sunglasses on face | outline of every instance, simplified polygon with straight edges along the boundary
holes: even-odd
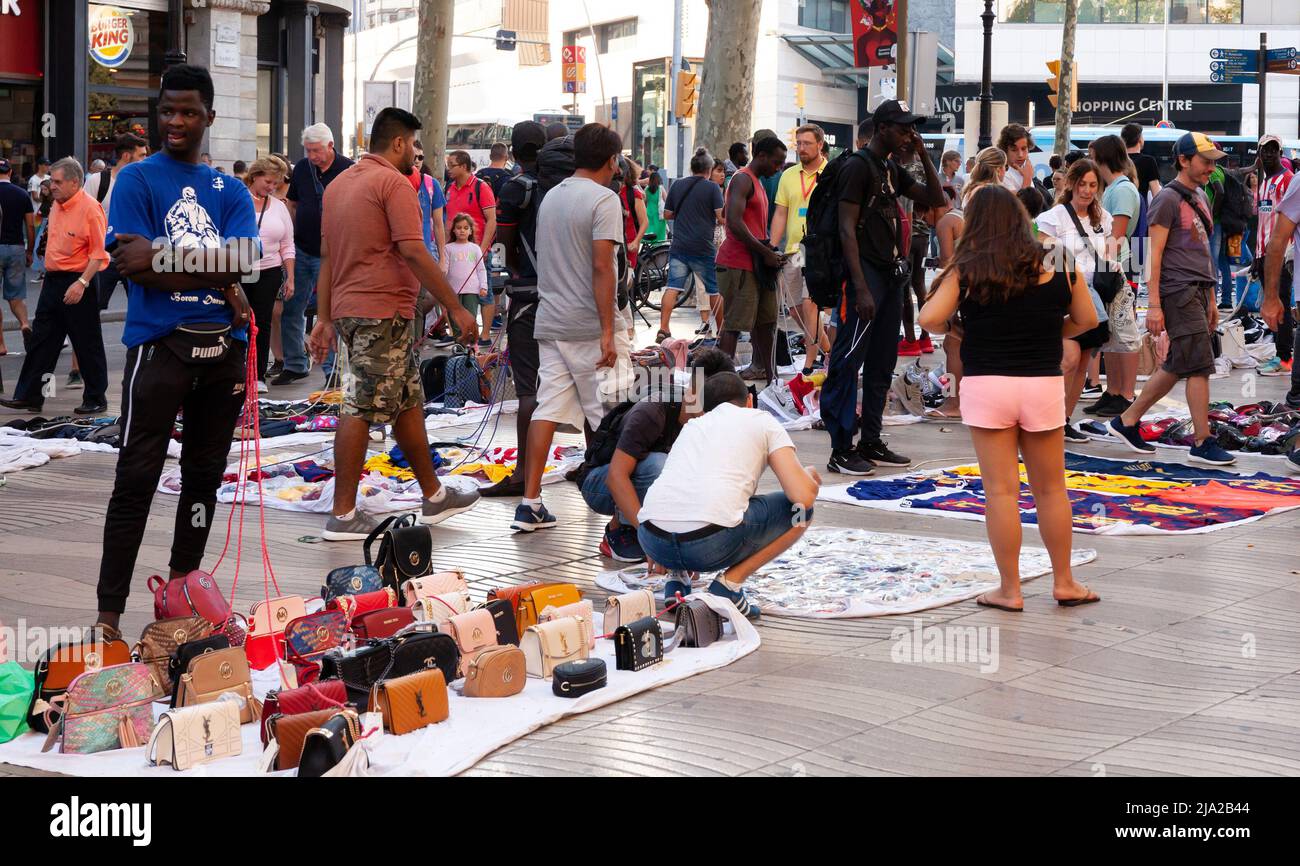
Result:
[[[416,162],[420,162],[424,161],[425,158],[423,154],[417,154],[414,158]]]

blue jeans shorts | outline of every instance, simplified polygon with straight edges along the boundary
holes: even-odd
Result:
[[[645,553],[655,562],[671,570],[713,572],[725,570],[748,558],[780,537],[793,527],[801,511],[804,524],[811,520],[813,510],[798,508],[780,491],[750,498],[748,507],[739,525],[717,530],[701,537],[684,540],[679,536],[652,530],[643,521],[638,530],[638,539]]]
[[[672,255],[669,260],[667,288],[681,290],[685,288],[688,276],[693,273],[704,284],[706,292],[710,296],[718,294],[718,289],[715,260],[713,256]]]

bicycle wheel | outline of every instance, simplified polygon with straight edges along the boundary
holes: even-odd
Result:
[[[645,251],[638,260],[638,276],[637,293],[643,305],[659,311],[662,307],[663,292],[666,287],[668,274],[669,247],[666,245]],[[680,306],[688,293],[684,292],[679,295],[675,306]]]

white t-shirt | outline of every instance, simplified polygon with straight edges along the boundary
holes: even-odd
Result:
[[[96,172],[86,175],[84,188],[88,195],[98,200],[99,188],[103,178],[107,176],[109,184],[109,189],[100,203],[106,215],[108,214],[114,180],[110,170],[106,172]]]
[[[793,445],[789,435],[771,415],[762,410],[743,408],[728,402],[687,423],[672,448],[661,474],[648,491],[638,517],[668,531],[684,531],[706,524],[732,528],[740,524],[772,452]]]
[[[1013,167],[1008,164],[1004,175],[1003,182],[1004,187],[1013,192],[1018,192],[1024,185],[1024,179],[1019,169]]]
[[[1090,283],[1095,267],[1094,258],[1088,247],[1089,240],[1099,255],[1104,255],[1106,250],[1106,239],[1110,237],[1112,230],[1112,215],[1102,208],[1100,229],[1091,229],[1089,221],[1085,218],[1080,218],[1080,223],[1086,230],[1090,230],[1090,236],[1087,241],[1081,237],[1070,216],[1067,204],[1060,204],[1037,216],[1036,221],[1038,229],[1044,234],[1057,239],[1076,257],[1079,268]]]
[[[50,177],[48,173],[44,175],[33,174],[29,179],[28,184],[28,191],[34,201],[39,201],[41,184]]]

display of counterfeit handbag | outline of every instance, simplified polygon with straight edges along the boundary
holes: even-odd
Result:
[[[290,622],[284,633],[287,660],[292,663],[297,672],[299,685],[315,679],[319,673],[319,659],[327,651],[345,644],[347,632],[347,617],[341,610],[326,610],[306,615]]]
[[[151,765],[169,764],[179,772],[221,758],[241,755],[242,751],[242,735],[240,725],[240,709],[238,700],[222,698],[202,705],[168,710],[162,713],[148,740],[147,757]]]
[[[82,672],[72,680],[65,693],[54,698],[46,722],[49,731],[42,750],[47,752],[58,739],[60,753],[88,754],[112,749],[137,747],[147,742],[152,728],[152,702],[162,694],[148,667],[141,663],[128,662]],[[61,714],[57,721],[52,716],[56,706]]]
[[[260,670],[265,669],[284,657],[283,634],[289,622],[306,615],[305,601],[301,596],[291,595],[256,602],[252,605],[249,618],[249,630],[245,645],[245,651],[251,667]]]
[[[429,596],[468,591],[468,584],[462,571],[457,570],[445,571],[407,580],[402,585],[403,603],[413,607],[420,600]]]
[[[441,671],[434,666],[425,670],[392,679],[387,679],[377,684],[371,698],[370,710],[382,712],[385,731],[400,735],[446,720],[449,714],[447,685]]]
[[[295,688],[269,691],[264,698],[262,712],[261,734],[262,744],[266,745],[271,737],[267,725],[269,719],[276,715],[291,716],[318,710],[331,709],[342,709],[349,698],[342,680],[332,679],[319,681]]]
[[[478,608],[486,610],[492,615],[497,634],[497,644],[502,645],[519,645],[519,634],[513,608],[510,602],[503,599],[486,601]]]
[[[555,667],[552,679],[552,691],[555,696],[566,698],[578,698],[590,692],[604,687],[607,683],[607,666],[602,659],[586,659],[561,664]]]
[[[723,617],[700,599],[687,598],[675,608],[675,630],[672,640],[666,649],[670,651],[678,646],[690,648],[705,648],[723,637]]]
[[[359,707],[367,706],[371,688],[392,670],[394,640],[381,640],[350,650],[339,648],[329,651],[321,657],[321,675],[320,684],[341,681],[346,689],[347,701]]]
[[[177,690],[176,706],[182,708],[211,702],[221,698],[222,694],[231,693],[244,700],[240,711],[240,723],[245,724],[261,718],[261,703],[254,698],[248,661],[241,647],[231,647],[203,654],[191,660],[187,672],[181,675]]]
[[[337,568],[328,573],[320,592],[322,599],[327,603],[336,597],[342,595],[361,594],[378,590],[384,585],[377,569],[370,565],[357,565]]]
[[[467,591],[453,591],[440,594],[426,596],[416,601],[411,609],[419,621],[440,626],[454,616],[469,612],[470,608],[469,595]]]
[[[440,629],[455,639],[459,650],[458,678],[464,676],[468,665],[480,651],[497,644],[496,629],[491,614],[486,610],[476,610],[450,618]]]
[[[517,623],[520,634],[524,633],[527,628],[540,622],[540,612],[548,607],[560,607],[576,603],[581,600],[581,594],[576,585],[569,583],[552,583],[530,589],[520,593],[517,608]]]
[[[427,668],[431,663],[443,672],[445,682],[456,680],[459,667],[459,650],[456,640],[449,634],[416,631],[400,635],[392,640],[393,665],[386,676],[391,677],[403,676]]]
[[[218,632],[196,640],[191,640],[179,645],[168,661],[168,675],[172,685],[171,689],[170,706],[175,708],[181,675],[188,671],[190,662],[199,655],[229,648],[231,644],[227,635]]]
[[[358,640],[390,638],[401,629],[415,622],[414,614],[411,608],[403,607],[391,607],[360,614],[352,620],[351,630]]]
[[[656,610],[655,594],[647,588],[609,597],[606,602],[602,624],[603,631],[607,634],[613,634],[619,627],[645,617],[654,617]]]
[[[304,738],[298,765],[298,776],[303,777],[322,777],[342,762],[361,736],[360,720],[356,712],[349,710],[340,710],[333,713],[328,719],[308,731]]]
[[[131,650],[134,659],[148,666],[155,677],[163,693],[172,693],[174,685],[169,670],[169,661],[181,644],[210,636],[215,626],[203,617],[188,616],[167,618],[150,623],[143,631],[140,639]]]
[[[526,662],[522,651],[516,646],[494,646],[482,650],[467,667],[462,695],[473,698],[488,698],[509,697],[521,692],[526,684]]]
[[[664,656],[664,643],[659,621],[654,616],[648,616],[618,627],[615,633],[616,670],[638,671],[662,661]]]
[[[226,600],[214,577],[206,572],[195,570],[182,577],[173,577],[165,581],[158,575],[151,576],[146,583],[154,595],[154,619],[199,615],[216,626],[223,626],[231,617],[232,607]]]
[[[86,672],[131,662],[131,651],[121,639],[105,640],[96,635],[85,641],[58,644],[50,648],[37,663],[34,673],[34,688],[28,710],[27,723],[32,729],[43,733],[49,730],[46,713],[53,708],[52,719],[59,711],[52,703],[55,698],[64,694],[75,679]]]
[[[367,612],[395,607],[397,600],[397,593],[390,587],[386,586],[376,591],[355,595],[345,595],[337,596],[326,603],[326,610],[338,610],[344,613],[349,622],[359,615]]]
[[[278,770],[294,769],[298,767],[305,740],[310,731],[319,727],[340,711],[336,708],[328,708],[289,715],[278,714],[269,718],[266,727],[275,748],[273,769]]]
[[[495,588],[489,591],[486,597],[488,602],[503,600],[509,603],[516,620],[517,633],[522,634],[522,629],[518,629],[518,615],[521,594],[548,584],[544,582],[533,582],[517,586]]]
[[[520,646],[525,655],[528,676],[550,678],[555,666],[569,661],[586,660],[589,654],[591,622],[578,617],[568,617],[530,626],[522,635]]]
[[[584,599],[578,602],[557,607],[548,607],[542,610],[540,617],[540,622],[547,622],[557,619],[574,616],[583,618],[588,622],[593,622],[594,606],[592,600]],[[595,650],[595,635],[593,626],[589,650]]]
[[[413,514],[385,518],[364,541],[365,565],[373,565],[380,575],[383,585],[399,592],[404,581],[429,574],[432,570],[432,536],[427,526],[418,523]],[[378,538],[380,542],[378,552],[372,561],[371,549],[373,542]]]

